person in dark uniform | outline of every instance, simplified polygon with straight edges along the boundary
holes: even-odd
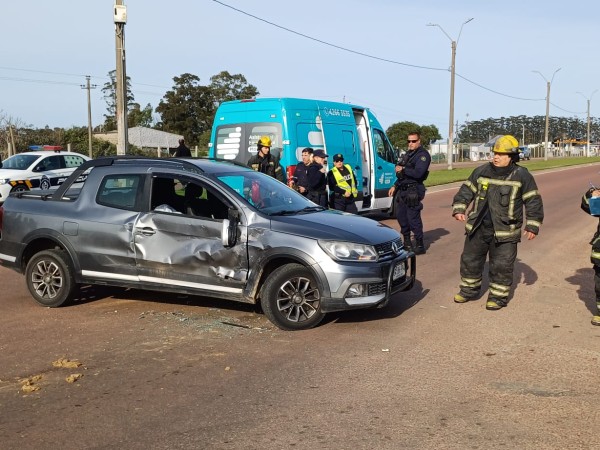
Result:
[[[271,139],[267,136],[262,136],[257,143],[257,154],[250,158],[247,164],[249,167],[256,171],[264,173],[284,183],[283,171],[279,161],[279,158],[270,153],[271,143]]]
[[[327,174],[327,183],[329,188],[331,199],[331,203],[334,209],[351,213],[357,214],[358,210],[355,204],[355,200],[358,194],[356,177],[350,166],[343,163],[344,159],[343,155],[338,153],[333,156],[334,166]]]
[[[185,145],[184,139],[180,139],[179,142],[179,146],[177,147],[173,156],[176,157],[192,157],[191,152],[189,148]]]
[[[590,243],[592,245],[591,254],[591,261],[594,267],[594,282],[596,302],[596,313],[592,318],[591,323],[596,326],[600,326],[600,217],[599,217],[597,229]],[[596,198],[600,197],[600,188],[592,187],[584,193],[581,203],[581,207],[586,213],[591,215],[600,216],[598,212],[591,210],[590,202],[592,198]],[[596,199],[593,202],[600,201]]]
[[[426,189],[423,183],[428,178],[431,159],[429,152],[422,147],[419,132],[411,132],[408,136],[408,150],[399,160],[395,168],[397,179],[387,194],[396,200],[396,215],[403,236],[404,248],[408,250],[414,250],[415,254],[422,254],[426,253],[421,212],[423,208],[422,200],[424,199]],[[415,239],[415,245],[413,246],[411,238],[411,232]]]
[[[544,217],[542,199],[534,179],[527,169],[518,165],[518,142],[513,136],[505,135],[496,140],[493,149],[493,160],[475,168],[454,197],[452,207],[452,215],[457,220],[465,222],[465,240],[460,262],[460,292],[454,296],[454,303],[464,303],[479,297],[482,281],[482,275],[486,259],[489,254],[489,292],[486,306],[487,310],[498,310],[508,305],[513,276],[514,266],[517,254],[517,245],[521,238],[521,229],[525,222],[524,235],[530,241],[537,236]],[[472,204],[470,211],[466,209]]]
[[[296,166],[293,179],[290,182],[290,186],[296,190],[302,195],[307,196],[308,192],[308,166],[312,163],[313,153],[313,149],[309,147],[302,149],[302,160]]]
[[[313,162],[307,167],[307,198],[317,204],[328,209],[326,165],[326,159],[328,156],[322,149],[316,149],[313,154]]]

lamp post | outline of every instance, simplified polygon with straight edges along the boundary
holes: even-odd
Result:
[[[526,125],[522,124],[522,144],[521,144],[524,148],[525,146],[525,126]]]
[[[554,71],[554,72],[549,82],[540,71],[534,71],[532,72],[537,73],[547,82],[546,109],[545,133],[545,145],[544,160],[547,161],[548,159],[548,144],[549,122],[549,116],[550,94],[550,90],[553,79],[556,73],[562,69],[559,68]]]
[[[586,99],[587,103],[587,134],[586,153],[586,157],[590,157],[590,103],[593,96],[598,90],[597,89],[591,93],[588,99],[588,97],[587,97],[582,93],[578,91],[577,93],[581,95]]]
[[[438,24],[430,23],[426,26],[433,26],[437,27],[448,37],[451,42],[452,55],[451,58],[451,65],[450,69],[451,73],[450,101],[449,116],[448,148],[447,152],[448,158],[448,170],[452,170],[453,150],[453,140],[454,102],[455,78],[455,68],[456,48],[461,35],[463,26],[467,23],[473,20],[473,18],[469,18],[461,25],[457,39],[453,40],[443,28]]]

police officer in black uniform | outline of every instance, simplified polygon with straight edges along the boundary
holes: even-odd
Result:
[[[397,179],[395,183],[388,192],[388,196],[395,196],[396,206],[396,215],[402,232],[405,249],[414,250],[415,254],[422,254],[426,253],[423,237],[423,225],[421,215],[423,207],[422,201],[425,195],[426,188],[423,183],[428,176],[431,159],[429,152],[422,147],[420,140],[420,132],[411,132],[408,136],[408,150],[399,160],[395,168]],[[411,241],[411,232],[415,239],[415,247]]]
[[[297,163],[293,178],[291,181],[290,186],[296,190],[302,195],[307,196],[308,194],[308,169],[309,165],[313,163],[313,148],[307,147],[302,150],[302,161]]]
[[[328,156],[324,150],[318,149],[313,151],[313,161],[309,165],[307,169],[307,198],[317,204],[326,208],[328,207],[326,168],[326,159]]]

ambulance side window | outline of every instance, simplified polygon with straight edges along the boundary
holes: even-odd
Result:
[[[374,146],[379,157],[390,163],[395,163],[397,158],[396,153],[392,147],[389,143],[382,131],[377,129],[373,129],[373,134]]]

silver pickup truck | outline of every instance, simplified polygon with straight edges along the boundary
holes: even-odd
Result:
[[[212,160],[111,157],[88,161],[78,168],[56,191],[43,191],[37,194],[23,192],[11,194],[0,209],[0,263],[25,275],[27,286],[34,299],[44,306],[57,307],[75,298],[79,284],[100,284],[213,297],[260,305],[268,318],[282,330],[297,330],[315,327],[327,312],[385,306],[396,293],[411,288],[415,280],[415,255],[404,250],[398,232],[369,218],[323,209],[273,178],[233,163]],[[72,188],[74,181],[86,174],[85,182],[79,189]]]

